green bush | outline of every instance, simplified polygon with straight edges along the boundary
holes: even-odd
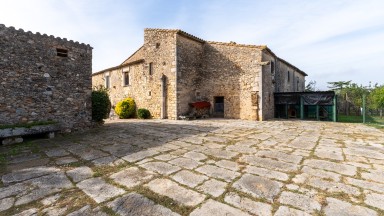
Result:
[[[151,117],[150,111],[149,110],[144,108],[140,108],[139,110],[138,108],[137,116],[141,119],[147,119]]]
[[[109,98],[108,89],[100,85],[100,86],[93,89],[91,98],[92,102],[92,119],[97,122],[102,122],[104,118],[105,119],[108,118],[111,108],[111,103]]]
[[[124,119],[129,118],[134,116],[135,112],[135,101],[131,98],[127,98],[117,103],[115,109],[116,114],[118,115],[120,119]]]

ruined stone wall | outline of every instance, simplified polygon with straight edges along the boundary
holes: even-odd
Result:
[[[59,122],[63,130],[80,129],[90,126],[91,122],[91,95],[92,49],[89,45],[81,44],[52,36],[42,35],[39,33],[25,32],[22,30],[16,30],[12,27],[8,28],[0,24],[0,111],[0,124],[10,124],[34,122],[51,120]]]
[[[261,68],[260,64],[261,58],[261,49],[256,46],[248,46],[238,45],[234,43],[224,43],[210,42],[204,44],[204,52],[201,71],[199,78],[199,87],[197,88],[201,96],[209,101],[214,105],[214,96],[224,96],[224,118],[236,118],[252,120],[258,120],[257,107],[261,105],[258,99],[259,93]],[[212,106],[211,112],[214,111]]]
[[[188,104],[197,100],[201,100],[199,93],[196,93],[198,85],[198,79],[202,62],[203,50],[203,43],[186,37],[181,35],[177,35],[177,101],[178,115],[184,115],[190,112],[190,108]]]

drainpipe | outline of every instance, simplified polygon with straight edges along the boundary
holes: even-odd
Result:
[[[166,117],[165,109],[166,105],[166,77],[163,73],[160,79],[161,81],[161,90],[162,94],[161,101],[162,106],[161,109],[161,119],[165,119]]]
[[[175,99],[175,120],[179,119],[178,118],[178,54],[177,49],[178,51],[177,42],[177,36],[176,34],[176,39],[175,56],[175,63],[176,61],[175,68],[175,94],[176,92]]]

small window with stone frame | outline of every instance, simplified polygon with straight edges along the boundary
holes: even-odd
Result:
[[[108,90],[110,87],[110,77],[111,76],[107,75],[105,77],[105,86]]]
[[[123,80],[124,86],[128,86],[129,84],[129,72],[123,72],[123,76],[124,82]]]
[[[287,80],[289,83],[290,81],[290,71],[288,71]]]

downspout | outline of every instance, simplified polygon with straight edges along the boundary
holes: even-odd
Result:
[[[175,95],[176,93],[175,98],[175,120],[179,119],[178,118],[178,54],[177,49],[178,51],[177,40],[177,33],[176,36],[176,40],[175,44],[176,42],[175,51],[175,63],[176,61],[175,68]]]
[[[165,106],[166,100],[166,77],[163,73],[160,79],[161,81],[161,90],[162,94],[161,101],[162,106],[161,109],[161,119],[165,119],[166,115],[165,117],[165,112],[166,104]]]

